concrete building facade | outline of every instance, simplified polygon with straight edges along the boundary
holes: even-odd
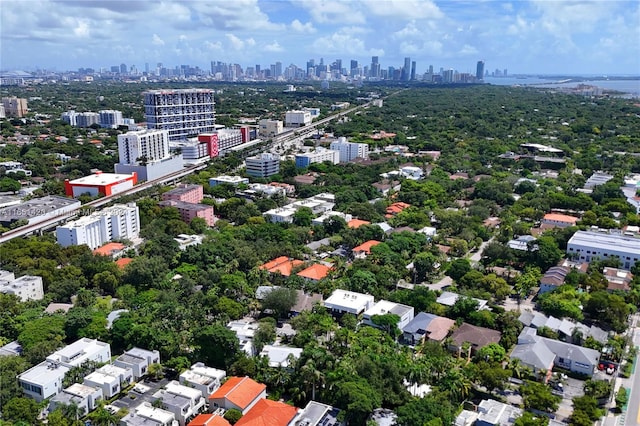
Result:
[[[251,176],[264,178],[279,173],[280,167],[280,157],[278,154],[266,153],[261,154],[253,157],[249,157],[245,159],[246,173]]]
[[[208,89],[177,89],[175,90],[156,90],[144,92],[144,104],[146,121],[149,129],[160,129],[168,131],[169,140],[183,140],[199,134],[213,132],[215,128],[214,90]]]

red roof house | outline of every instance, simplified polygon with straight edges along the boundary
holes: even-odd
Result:
[[[363,258],[370,254],[371,252],[371,248],[381,243],[382,242],[374,240],[370,240],[358,246],[354,247],[352,251],[355,257],[359,258]]]
[[[235,408],[241,411],[244,415],[261,399],[266,397],[266,385],[256,382],[248,377],[231,377],[217,390],[209,396],[209,403],[212,410],[219,408],[230,409]]]
[[[297,275],[308,280],[317,282],[321,280],[327,276],[332,269],[328,266],[321,264],[314,264],[303,270],[297,273]]]
[[[265,399],[261,399],[234,425],[237,426],[288,426],[297,414],[297,408],[281,402]]]
[[[198,414],[187,426],[231,426],[229,422],[223,417],[216,414]]]
[[[279,273],[282,275],[287,277],[291,275],[293,268],[301,265],[305,262],[295,259],[291,259],[286,256],[281,256],[277,258],[260,266],[260,269],[266,270],[272,273]]]

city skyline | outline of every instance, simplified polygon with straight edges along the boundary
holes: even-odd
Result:
[[[423,74],[429,66],[451,68],[476,75],[477,60],[483,60],[488,70],[509,68],[510,74],[525,73],[551,74],[560,73],[640,75],[640,26],[640,3],[625,1],[525,1],[503,2],[382,0],[376,1],[277,1],[243,0],[231,2],[175,1],[146,2],[63,0],[28,1],[0,0],[1,38],[0,69],[20,69],[29,71],[40,68],[62,71],[87,67],[108,69],[122,63],[144,72],[145,63],[173,66],[183,64],[197,65],[206,70],[211,62],[237,63],[245,67],[281,62],[283,67],[293,64],[303,68],[308,60],[323,58],[327,65],[341,58],[344,69],[355,59],[361,67],[370,65],[372,56],[377,56],[382,67],[403,68],[406,57],[411,59],[411,73]]]

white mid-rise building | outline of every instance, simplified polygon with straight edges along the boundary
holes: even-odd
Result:
[[[307,167],[313,163],[322,163],[327,161],[333,164],[338,164],[340,159],[340,153],[337,151],[319,148],[314,151],[302,154],[297,154],[295,157],[295,161],[296,167],[303,168]]]
[[[124,124],[124,121],[122,112],[117,110],[98,110],[99,118],[99,123],[101,127],[115,129],[119,126]]]
[[[293,110],[295,111],[287,111],[285,117],[285,127],[302,127],[312,123],[312,119],[310,111]]]
[[[0,293],[13,294],[18,297],[21,301],[34,300],[42,300],[44,296],[43,287],[43,282],[42,277],[38,276],[25,275],[17,278],[15,278],[14,274],[6,271],[0,271]]]
[[[166,130],[141,130],[139,131],[130,131],[124,134],[118,135],[118,143],[119,163],[125,165],[135,165],[162,160],[170,156],[169,149],[169,132]]]
[[[160,129],[168,131],[168,136],[171,141],[182,140],[203,133],[209,133],[215,130],[214,90],[209,89],[180,89],[176,90],[156,90],[144,92],[144,104],[147,126],[151,129]]]
[[[113,206],[58,227],[56,230],[57,242],[63,247],[86,244],[92,251],[108,242],[118,239],[134,239],[138,237],[140,226],[139,210],[135,203],[130,203],[126,205],[115,205]]]
[[[568,240],[566,253],[571,257],[578,261],[587,262],[597,259],[603,260],[618,257],[622,269],[629,270],[640,258],[640,238],[633,236],[629,236],[618,233],[612,233],[606,229],[600,232],[594,231],[578,231]]]
[[[100,363],[108,363],[111,358],[110,344],[87,338],[83,338],[47,356],[46,360],[19,375],[18,381],[25,395],[34,399],[39,402],[52,397],[62,391],[62,382],[65,375],[71,368],[79,366],[88,361],[94,361]]]
[[[339,151],[339,159],[340,163],[352,161],[357,158],[367,159],[369,152],[369,148],[368,144],[364,143],[354,143],[348,142],[346,138],[342,137],[335,141],[330,144],[330,150]]]

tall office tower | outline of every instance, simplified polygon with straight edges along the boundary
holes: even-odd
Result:
[[[483,80],[484,76],[484,68],[485,64],[484,61],[481,60],[477,62],[476,75],[476,79],[479,80]]]
[[[209,89],[180,89],[178,90],[156,90],[144,92],[144,104],[147,127],[151,129],[169,130],[169,141],[185,140],[189,137],[204,133],[212,133],[215,129],[214,91]]]
[[[432,74],[432,76],[434,72],[433,68],[433,65],[429,65],[429,74]]]
[[[380,69],[379,60],[378,56],[372,56],[372,60],[370,70],[370,77],[372,77],[376,78],[380,76]]]
[[[411,65],[411,69],[410,80],[415,81],[416,79],[416,61],[412,61]]]
[[[257,77],[260,77],[261,73],[261,66],[258,64],[256,64],[255,67],[255,73]]]
[[[508,76],[508,69],[505,68],[503,71],[503,76],[506,77]]]
[[[410,57],[405,57],[404,60],[404,66],[402,70],[402,80],[405,81],[409,81],[410,77],[411,69],[411,61]]]
[[[314,59],[310,59],[306,64],[306,73],[307,77],[309,77],[313,75],[315,75],[315,61]]]
[[[149,74],[150,69],[149,64],[150,63],[145,63],[145,73],[148,74]]]
[[[351,60],[350,63],[350,70],[353,70],[358,68],[358,61],[356,60]]]
[[[122,63],[120,66],[120,73],[122,74],[126,74],[127,72],[127,68],[126,64]]]
[[[281,77],[283,72],[282,69],[282,63],[280,62],[276,62],[275,65],[275,78],[277,78]]]

